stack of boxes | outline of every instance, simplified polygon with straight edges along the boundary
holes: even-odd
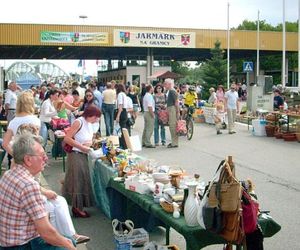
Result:
[[[195,111],[193,115],[194,121],[196,123],[205,123],[205,118],[203,112],[204,111],[200,108],[196,108],[198,109],[195,109]]]

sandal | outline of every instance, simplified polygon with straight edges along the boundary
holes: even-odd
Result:
[[[87,236],[76,234],[74,234],[73,237],[74,241],[75,239],[76,244],[80,244],[85,243],[91,240],[90,239],[88,236]]]

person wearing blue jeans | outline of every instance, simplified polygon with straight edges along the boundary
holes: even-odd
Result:
[[[103,99],[102,106],[102,112],[104,116],[105,123],[106,129],[106,136],[112,135],[114,130],[114,113],[116,108],[116,90],[114,89],[112,89],[112,84],[113,83],[109,82],[106,84],[106,88],[103,92],[102,95]]]
[[[159,131],[160,129],[160,134],[161,142],[163,146],[166,144],[166,140],[165,127],[163,124],[159,124],[158,117],[156,113],[155,115],[154,132],[154,138],[155,146],[158,146],[159,144]]]
[[[38,237],[33,239],[27,243],[19,246],[5,247],[1,247],[0,245],[0,250],[40,250],[65,250],[68,248],[54,246],[49,244],[44,240],[40,237]],[[70,239],[68,240],[72,241],[73,245],[76,246],[76,244],[75,240],[70,237],[68,237],[64,236],[64,237]]]
[[[102,106],[102,112],[104,116],[106,131],[106,136],[109,136],[113,134],[114,124],[114,116],[115,104],[109,104],[103,103]]]

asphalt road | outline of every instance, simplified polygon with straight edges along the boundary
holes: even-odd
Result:
[[[198,173],[203,181],[210,181],[220,161],[231,154],[236,166],[236,175],[240,181],[250,177],[253,181],[260,204],[261,210],[270,210],[273,217],[282,227],[281,231],[271,238],[265,239],[264,243],[265,249],[279,250],[284,249],[296,250],[300,248],[300,243],[298,239],[300,228],[300,211],[299,207],[300,201],[300,174],[300,142],[287,142],[273,138],[261,137],[255,137],[247,130],[247,126],[238,124],[236,128],[237,134],[230,135],[224,129],[222,135],[217,135],[213,125],[203,124],[195,124],[194,136],[190,142],[184,137],[180,138],[179,147],[170,149],[160,146],[154,149],[144,149],[139,154],[153,160],[162,165],[168,165],[174,168],[181,168],[191,175]],[[88,235],[93,239],[86,245],[86,249],[97,250],[112,250],[114,246],[110,221],[96,208],[87,210],[93,215],[89,219],[74,219],[75,227],[79,233]],[[51,188],[59,192],[60,187],[59,180],[63,177],[61,162],[52,160],[51,166],[45,170],[44,175]],[[171,242],[178,245],[181,249],[185,249],[185,242],[182,236],[172,230],[171,237]],[[150,234],[150,240],[164,242],[164,229],[160,229]],[[140,115],[132,133],[142,135],[143,119]],[[207,249],[221,249],[221,245],[204,248]],[[167,127],[167,139],[170,137]]]

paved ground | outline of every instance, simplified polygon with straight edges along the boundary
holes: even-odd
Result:
[[[214,126],[205,124],[196,124],[194,138],[190,141],[180,137],[180,148],[171,149],[161,146],[155,149],[144,149],[140,154],[161,164],[184,169],[190,174],[199,173],[204,181],[209,181],[220,161],[228,155],[232,155],[237,168],[237,178],[242,179],[251,178],[254,182],[262,210],[270,210],[272,215],[282,226],[282,230],[275,236],[265,240],[265,249],[279,250],[284,249],[300,249],[300,244],[298,238],[300,230],[300,211],[299,207],[300,201],[300,183],[299,179],[300,167],[300,143],[294,142],[285,142],[274,138],[254,137],[245,125],[238,125],[236,130],[238,134],[230,135],[224,130],[222,135],[216,136]],[[93,239],[85,246],[81,246],[81,249],[102,250],[112,250],[114,246],[110,221],[96,208],[88,209],[92,216],[87,219],[74,219],[75,227],[79,233],[88,235]],[[60,192],[59,180],[64,177],[60,160],[51,160],[50,166],[44,172],[45,179],[54,190]],[[177,245],[182,249],[186,249],[183,237],[172,230],[171,237],[171,242]],[[163,229],[158,229],[150,235],[150,240],[163,242],[165,234]],[[142,134],[143,119],[140,115],[133,133]],[[221,245],[208,247],[204,249],[221,249]],[[170,138],[168,132],[166,137]]]

